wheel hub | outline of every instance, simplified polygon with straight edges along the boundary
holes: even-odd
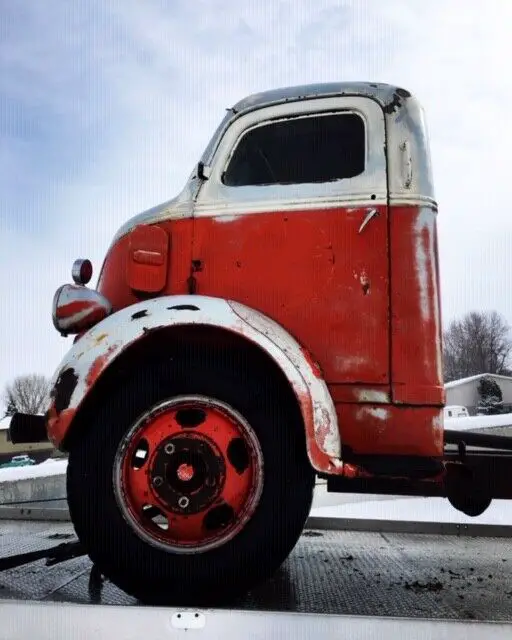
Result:
[[[200,512],[215,501],[223,488],[226,472],[225,464],[221,453],[213,442],[209,442],[203,435],[191,433],[183,435],[174,436],[166,440],[158,447],[150,468],[151,483],[155,497],[172,512],[192,514]],[[188,500],[181,500],[184,496]]]
[[[181,553],[201,552],[220,546],[236,535],[252,516],[261,496],[263,484],[263,458],[258,440],[251,427],[240,414],[224,403],[201,396],[182,396],[154,407],[138,420],[127,433],[117,452],[114,467],[114,485],[117,502],[125,519],[138,535],[151,545]]]

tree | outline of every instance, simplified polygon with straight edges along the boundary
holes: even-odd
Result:
[[[12,398],[8,397],[7,399],[6,408],[5,412],[4,417],[11,417],[17,411],[16,406]]]
[[[506,320],[496,311],[488,312],[474,312],[467,313],[462,319],[452,321],[443,336],[444,349],[444,376],[446,382],[483,373],[508,374],[511,366],[510,359],[512,352],[512,340],[510,334],[510,327]]]
[[[6,411],[5,415],[11,415],[16,412],[20,412],[30,414],[39,414],[43,412],[47,409],[49,402],[50,380],[44,376],[36,374],[17,376],[12,383],[6,385],[4,393],[4,400],[6,407]]]
[[[486,376],[481,379],[479,383],[478,390],[480,397],[480,401],[477,408],[478,415],[495,415],[503,412],[503,397],[501,389],[498,383],[493,379]]]

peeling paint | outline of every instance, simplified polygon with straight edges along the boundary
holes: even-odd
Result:
[[[432,236],[434,219],[432,211],[427,208],[420,208],[414,229],[415,235],[415,269],[418,281],[422,319],[425,321],[429,321],[431,317],[431,301],[429,293],[429,267],[433,261],[433,246],[430,245],[429,240]]]
[[[78,383],[78,376],[74,368],[68,367],[61,372],[51,393],[51,397],[53,401],[53,405],[57,414],[58,414],[68,407],[73,393]]]
[[[228,223],[236,221],[239,217],[235,215],[222,215],[214,218],[215,222],[222,223]]]
[[[313,402],[314,420],[314,430],[317,443],[321,450],[331,450],[336,446],[339,435],[337,424],[332,424],[330,415],[325,405],[319,402]]]
[[[363,292],[364,295],[369,295],[370,291],[370,281],[366,271],[363,270],[360,275],[359,279]]]
[[[96,358],[92,364],[85,378],[85,383],[87,387],[92,387],[96,381],[99,376],[105,368],[110,358],[118,349],[118,345],[112,345],[103,353]]]
[[[359,402],[378,403],[389,403],[390,401],[389,394],[385,392],[368,389],[356,390],[356,397]]]
[[[338,372],[350,371],[352,369],[360,367],[366,363],[366,358],[352,356],[348,355],[337,355],[335,358],[335,365]]]
[[[389,419],[389,412],[386,408],[363,407],[358,410],[356,415],[357,419],[362,420],[366,419],[370,416],[378,420],[385,421]]]
[[[131,319],[132,321],[147,317],[148,316],[148,312],[147,309],[144,309],[132,314]]]
[[[66,420],[53,413],[47,419],[47,430],[53,434],[53,443],[58,446],[70,425],[74,415],[89,391],[103,372],[120,353],[148,333],[183,324],[194,323],[208,326],[225,328],[244,337],[260,346],[276,363],[285,374],[299,402],[305,422],[308,452],[312,464],[315,469],[326,472],[332,468],[332,459],[340,459],[341,447],[336,411],[327,387],[311,357],[307,357],[300,344],[281,326],[263,314],[242,304],[215,298],[183,295],[179,296],[163,296],[125,308],[108,317],[99,326],[88,331],[82,339],[88,346],[84,351],[82,344],[74,345],[65,357],[60,368],[61,372],[71,367],[79,378],[71,395]],[[131,315],[145,309],[150,311],[143,323],[130,322]],[[194,312],[169,313],[169,307],[190,307],[197,308]],[[98,340],[104,333],[109,339]]]

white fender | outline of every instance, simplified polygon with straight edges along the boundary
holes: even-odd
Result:
[[[186,325],[206,325],[231,331],[258,345],[282,370],[296,395],[302,414],[306,431],[308,455],[313,466],[317,471],[331,472],[341,467],[341,444],[335,408],[319,367],[305,350],[285,329],[265,315],[240,303],[218,298],[194,295],[180,295],[155,298],[129,306],[107,317],[84,334],[64,357],[52,381],[52,404],[47,415],[47,434],[55,446],[60,446],[71,425],[73,418],[87,395],[107,368],[115,361],[118,356],[144,336],[149,330],[164,329]]]

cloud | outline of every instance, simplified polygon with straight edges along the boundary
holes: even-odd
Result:
[[[371,80],[397,83],[413,91],[425,106],[430,132],[439,219],[444,320],[474,308],[497,308],[512,322],[510,246],[512,219],[507,210],[512,127],[507,124],[512,85],[506,66],[512,55],[508,26],[512,17],[512,4],[498,0],[488,0],[484,13],[478,4],[455,0],[438,3],[410,0],[339,2],[328,0],[253,1],[203,0],[192,3],[182,0],[97,0],[40,4],[21,0],[15,3],[1,2],[0,47],[0,236],[2,311],[0,318],[0,386],[16,374],[32,371],[52,373],[70,343],[58,336],[51,325],[50,308],[54,290],[69,278],[71,262],[80,255],[92,258],[97,272],[114,231],[130,216],[177,194],[227,107],[245,95],[274,87],[330,80]]]

